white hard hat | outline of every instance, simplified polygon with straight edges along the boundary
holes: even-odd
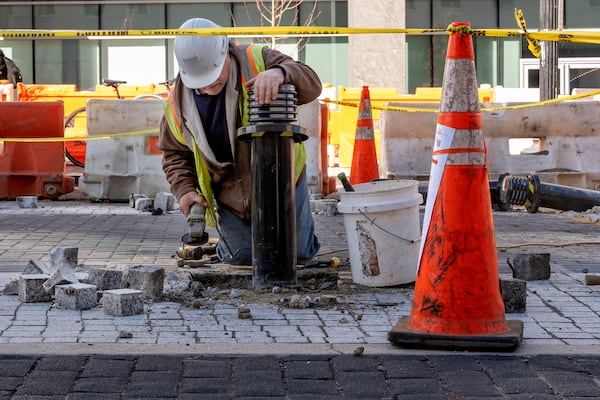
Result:
[[[228,47],[228,37],[224,35],[222,36],[191,36],[178,36],[175,38],[174,49],[175,55],[179,65],[179,72],[184,85],[189,88],[195,89],[209,86],[217,80],[222,71],[226,58]],[[213,28],[221,27],[208,19],[200,18],[193,18],[188,20],[181,25],[180,29]]]

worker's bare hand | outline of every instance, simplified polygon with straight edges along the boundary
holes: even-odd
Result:
[[[190,211],[191,206],[195,203],[199,203],[205,207],[209,206],[203,196],[194,191],[190,191],[182,196],[179,200],[179,207],[182,214],[187,217]]]
[[[279,68],[273,68],[262,72],[255,77],[246,82],[245,86],[249,88],[252,87],[254,91],[254,95],[259,104],[270,104],[270,102],[276,99],[279,90],[279,86],[284,83],[285,79],[284,72]]]

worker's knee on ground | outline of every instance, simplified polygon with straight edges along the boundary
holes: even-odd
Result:
[[[223,262],[234,265],[252,265],[252,252],[251,248],[247,248],[231,249],[231,253],[227,248],[221,241],[217,245],[217,254],[220,260]]]
[[[231,249],[231,253],[229,250],[222,242],[219,242],[216,247],[217,255],[220,261],[234,265],[252,265],[252,248],[243,248]],[[316,255],[320,248],[320,244],[318,238],[314,235],[304,243],[297,243],[297,259],[299,264],[303,264],[311,260]]]
[[[299,264],[303,264],[309,261],[316,255],[320,248],[320,244],[319,240],[317,236],[313,234],[314,235],[310,236],[303,241],[297,240],[297,259]],[[296,238],[300,239],[300,237]]]

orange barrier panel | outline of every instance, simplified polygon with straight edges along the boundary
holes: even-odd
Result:
[[[328,124],[330,136],[329,144],[336,148],[337,166],[342,167],[350,167],[352,162],[353,149],[359,108],[341,105],[330,110],[330,118]],[[403,103],[427,103],[436,104],[440,102],[442,87],[417,87],[414,94],[399,94],[396,88],[382,87],[369,87],[373,123],[376,149],[377,154],[380,154],[380,134],[379,129],[380,111],[376,108],[392,102],[397,106],[401,107]],[[361,87],[349,87],[339,86],[337,100],[350,103],[359,103],[362,91]],[[493,95],[493,88],[478,88],[479,102],[489,102]]]
[[[29,84],[17,83],[17,99],[24,102],[55,101],[61,101],[64,105],[64,120],[70,119],[69,123],[65,130],[65,137],[85,136],[87,132],[86,113],[77,111],[87,106],[88,99],[133,99],[139,97],[145,97],[152,98],[161,97],[165,98],[168,93],[166,87],[159,85],[118,85],[119,98],[116,91],[113,87],[102,85],[96,85],[95,90],[78,90],[76,85],[70,84]],[[66,149],[73,160],[81,166],[85,163],[86,147],[86,141],[66,141]]]
[[[36,196],[54,198],[74,190],[74,178],[65,175],[65,160],[64,142],[12,142],[0,140],[0,199],[10,199],[19,196]],[[64,108],[62,102],[2,102],[0,106],[0,138],[39,138],[64,137],[63,119],[64,115]]]

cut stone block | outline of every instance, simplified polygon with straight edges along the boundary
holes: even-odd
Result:
[[[135,201],[135,209],[141,211],[149,211],[153,209],[154,207],[154,200],[151,198],[140,198],[136,200]]]
[[[23,274],[50,274],[50,268],[43,262],[39,260],[35,259],[31,259],[24,269]]]
[[[145,194],[130,194],[129,199],[129,205],[131,208],[135,208],[136,206],[136,201],[139,199],[147,198],[149,197]]]
[[[117,289],[113,290],[108,290],[104,291],[102,300],[104,312],[109,315],[118,316],[126,316],[139,314],[143,313],[144,307],[144,294],[141,290],[127,289]]]
[[[311,206],[311,211],[312,211],[319,215],[335,216],[337,212],[337,205],[338,201],[335,199],[323,199],[319,200],[311,200],[310,204]]]
[[[46,291],[43,286],[44,282],[50,277],[46,274],[29,274],[27,275],[20,275],[18,285],[18,292],[20,301],[25,303],[38,302],[51,302],[51,294]]]
[[[512,262],[513,278],[520,279],[527,281],[549,279],[551,274],[550,263],[550,253],[522,253],[514,256]]]
[[[106,290],[121,289],[123,286],[123,275],[124,275],[122,270],[103,268],[92,268],[89,273],[89,283],[96,285],[98,290]]]
[[[43,285],[43,288],[49,293],[53,294],[55,286],[63,284],[76,283],[80,283],[74,271],[65,265],[65,266],[58,268],[54,271]]]
[[[130,268],[127,273],[126,283],[126,287],[143,291],[145,300],[153,301],[162,299],[165,275],[165,271],[164,268],[155,266],[145,266],[141,265]]]
[[[12,280],[8,282],[5,286],[4,290],[2,292],[3,295],[18,295],[18,279],[14,280]]]
[[[526,300],[527,296],[526,287],[526,281],[521,279],[509,278],[500,278],[500,285],[505,308],[505,313],[522,313],[526,312]]]
[[[88,271],[76,271],[78,272],[74,272],[74,274],[77,279],[79,283],[91,284],[89,280],[89,275],[90,275]]]
[[[161,209],[164,211],[168,211],[173,210],[176,200],[174,195],[170,193],[166,192],[160,192],[155,195],[154,202],[154,209]]]
[[[60,285],[55,286],[55,299],[57,304],[61,307],[73,310],[83,310],[92,308],[97,306],[96,286],[94,285],[79,283],[72,283],[74,284]]]
[[[51,263],[51,268],[60,268],[64,266],[71,268],[76,268],[78,264],[78,248],[70,247],[57,247],[52,250],[50,255]]]

